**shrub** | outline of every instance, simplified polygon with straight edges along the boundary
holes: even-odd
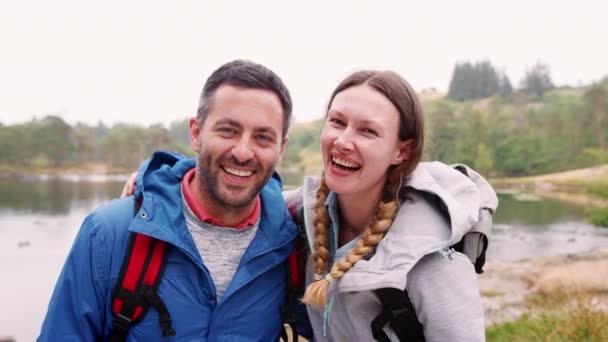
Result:
[[[588,212],[587,216],[587,220],[592,224],[597,226],[608,227],[608,208],[600,208],[598,209],[593,209]]]

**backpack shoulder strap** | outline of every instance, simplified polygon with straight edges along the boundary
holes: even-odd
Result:
[[[415,342],[424,341],[423,327],[418,321],[414,307],[408,295],[407,290],[400,290],[393,288],[383,288],[374,290],[382,305],[382,310],[371,323],[372,335],[377,341],[384,342],[389,342],[390,340],[383,329],[388,323],[400,341],[413,341]]]
[[[469,232],[465,234],[461,240],[451,247],[455,250],[462,253],[468,257],[474,265],[476,273],[482,274],[486,258],[486,253],[489,241],[488,239],[492,228],[492,216],[496,205],[490,205],[493,209],[482,206],[479,213],[479,221],[472,228]],[[478,174],[474,171],[461,164],[453,165],[455,169],[471,179],[478,187],[483,194],[489,199],[496,198],[495,193],[489,194],[487,190],[482,190],[483,186],[478,183],[480,178],[483,180],[482,184],[487,182]]]
[[[304,293],[306,261],[308,256],[308,251],[305,233],[304,234],[303,222],[296,222],[299,232],[295,240],[293,249],[285,263],[286,275],[286,291],[285,302],[282,309],[283,322],[284,324],[282,328],[281,335],[282,340],[286,342],[289,341],[287,332],[285,328],[285,324],[291,328],[292,341],[298,341],[298,331],[295,311],[296,309],[297,299],[301,297]],[[303,215],[303,207],[299,213]]]
[[[166,264],[168,244],[163,241],[138,233],[132,233],[128,245],[121,269],[112,297],[112,309],[114,314],[112,335],[110,341],[115,342],[124,341],[131,326],[139,322],[146,314],[151,305],[159,312],[160,325],[163,329],[163,336],[174,336],[175,332],[171,327],[171,319],[166,307],[157,293],[158,287]],[[135,203],[135,212],[139,211],[140,204]]]

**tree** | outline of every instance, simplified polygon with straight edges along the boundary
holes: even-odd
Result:
[[[554,86],[550,74],[550,69],[548,65],[542,62],[538,61],[535,65],[527,69],[524,78],[521,83],[522,90],[527,94],[529,99],[534,101],[538,101],[542,100],[546,91],[554,88]]]
[[[35,124],[35,133],[33,138],[36,146],[39,152],[48,159],[52,166],[63,166],[74,149],[74,144],[72,140],[72,128],[59,117],[54,115],[49,115],[44,118]]]
[[[607,147],[606,136],[608,129],[608,92],[605,86],[598,84],[594,84],[584,93],[583,98],[585,102],[585,110],[592,120],[592,125],[596,141],[596,146],[601,149],[605,149]]]
[[[498,93],[500,90],[500,76],[496,70],[489,61],[482,61],[473,65],[469,62],[456,64],[450,84],[448,94],[448,98],[458,101],[462,101],[488,97]]]
[[[508,77],[504,73],[500,76],[499,85],[499,95],[503,98],[507,100],[510,99],[513,92],[513,88],[510,81]]]
[[[426,145],[427,152],[431,160],[440,160],[448,162],[450,157],[454,157],[454,143],[458,138],[458,132],[456,116],[452,107],[448,101],[441,101],[436,104],[436,108],[429,110],[429,118],[427,126],[428,132],[428,137]]]

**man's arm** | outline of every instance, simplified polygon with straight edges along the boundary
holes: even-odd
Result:
[[[60,274],[51,299],[38,341],[94,341],[103,336],[103,329],[106,318],[106,311],[104,293],[101,289],[100,283],[104,269],[99,259],[103,259],[104,246],[108,245],[98,236],[99,228],[94,213],[86,218],[78,234]]]

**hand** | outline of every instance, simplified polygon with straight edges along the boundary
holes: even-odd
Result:
[[[121,193],[120,198],[123,198],[133,194],[135,191],[136,181],[138,173],[134,171],[130,176],[123,188]]]

